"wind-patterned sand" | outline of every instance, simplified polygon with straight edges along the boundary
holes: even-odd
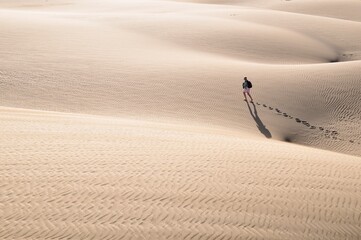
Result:
[[[231,134],[226,130],[135,121],[121,119],[2,108],[0,120],[4,130],[0,138],[2,143],[1,162],[1,235],[3,239],[197,239],[305,239],[358,239],[361,228],[360,197],[361,193],[360,166],[359,158],[277,142],[264,143],[262,139],[247,139]]]
[[[17,0],[0,2],[0,148],[0,239],[361,239],[361,233],[361,44],[360,1],[250,1],[162,1]],[[244,76],[248,76],[253,84],[254,104],[242,102],[241,84]]]

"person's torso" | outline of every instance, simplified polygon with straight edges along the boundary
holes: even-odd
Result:
[[[245,81],[243,83],[243,89],[248,88],[248,83],[249,82]]]

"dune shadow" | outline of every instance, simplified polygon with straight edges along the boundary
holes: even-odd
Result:
[[[250,113],[252,117],[256,123],[259,130],[266,138],[272,138],[272,135],[270,131],[268,130],[259,117],[257,111],[257,109],[254,103],[252,103],[253,107],[253,112],[252,110],[249,103],[247,101],[247,105]]]

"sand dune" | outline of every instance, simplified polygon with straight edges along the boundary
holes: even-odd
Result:
[[[359,158],[278,142],[266,142],[262,139],[222,129],[129,120],[125,119],[2,108],[0,120],[4,129],[0,138],[2,142],[2,193],[1,236],[6,239],[39,239],[56,238],[85,239],[93,237],[101,239],[141,238],[150,239],[187,239],[205,237],[213,239],[252,238],[302,239],[307,238],[358,239],[360,230],[360,170]]]
[[[65,0],[49,1],[1,0],[0,5],[0,92],[0,173],[0,239],[360,239],[361,225],[360,199],[361,113],[361,25],[359,15],[360,1],[210,1],[158,1],[154,0],[120,1]],[[241,87],[243,76],[248,76],[253,83],[254,104],[244,102]]]

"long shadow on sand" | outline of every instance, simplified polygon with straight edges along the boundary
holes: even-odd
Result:
[[[257,111],[256,105],[253,103],[252,102],[253,108],[253,112],[251,109],[250,105],[247,100],[247,105],[250,113],[252,117],[256,123],[259,130],[266,138],[272,138],[272,134],[270,132],[263,123],[259,117]]]

